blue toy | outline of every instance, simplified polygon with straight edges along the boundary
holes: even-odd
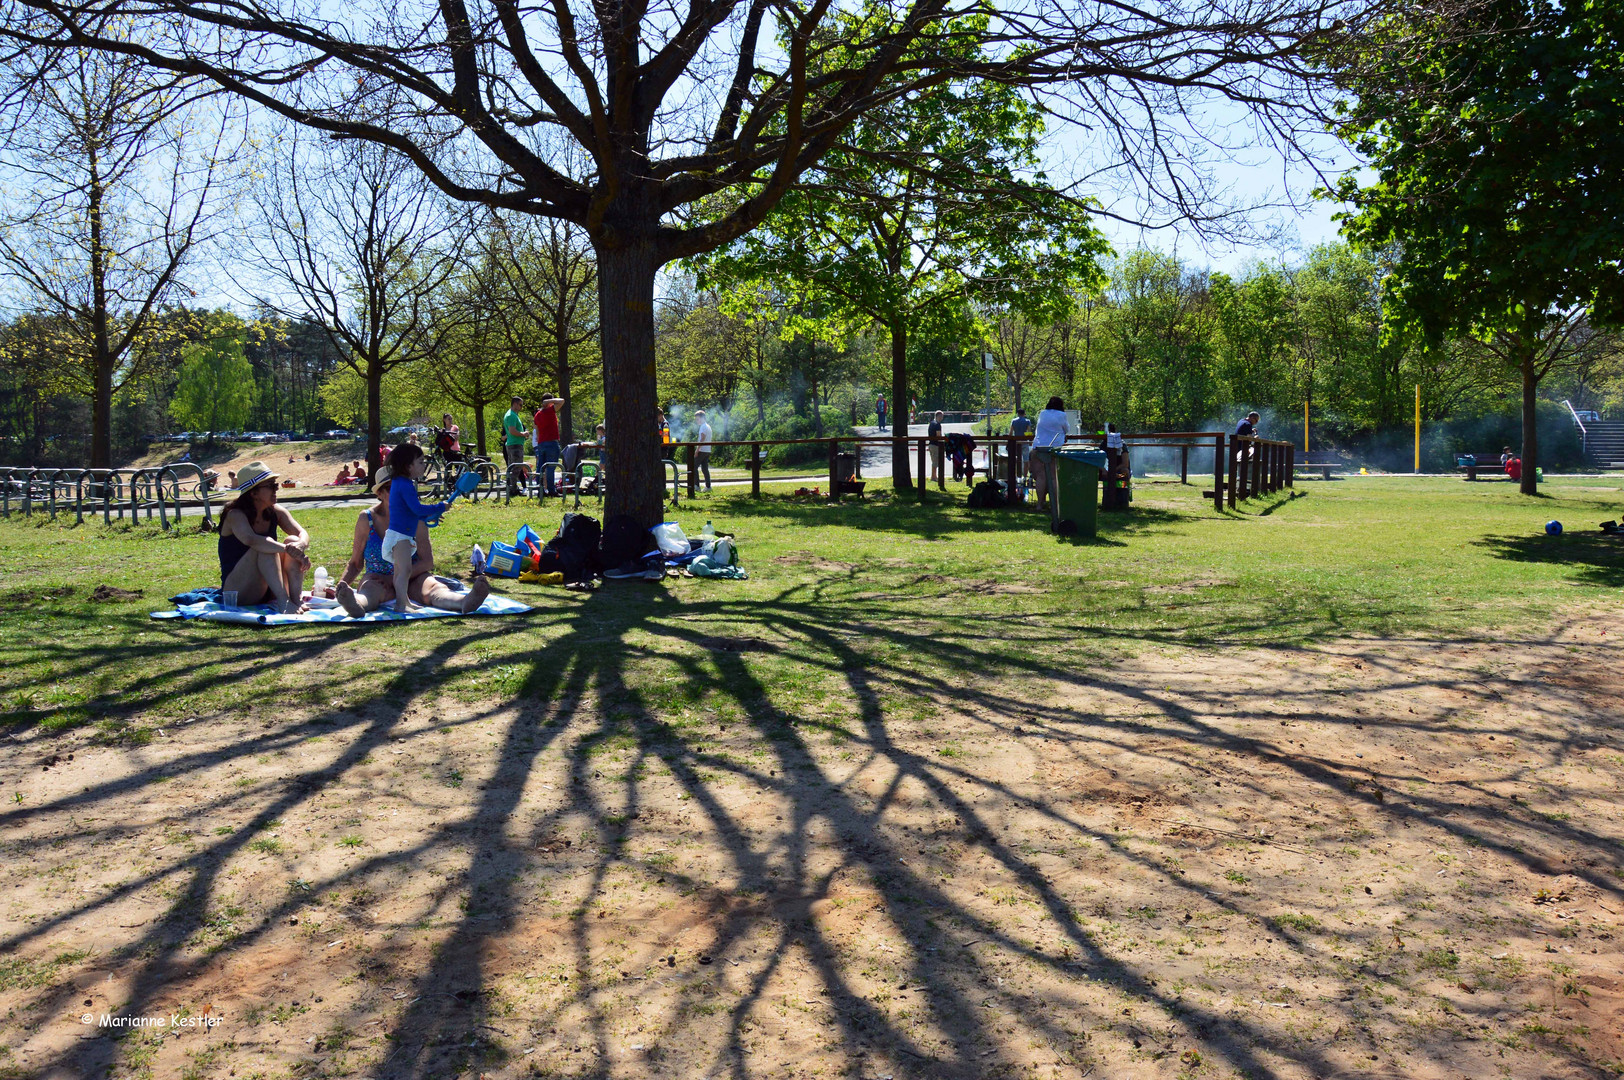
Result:
[[[470,494],[477,489],[481,478],[478,472],[472,470],[468,470],[463,472],[458,476],[447,504],[447,510],[459,495]],[[425,519],[425,524],[432,528],[438,526],[441,522],[441,515],[436,515],[433,519]]]
[[[1563,527],[1559,520],[1552,520],[1547,523],[1545,527],[1546,533],[1551,536],[1560,536],[1563,530]]]

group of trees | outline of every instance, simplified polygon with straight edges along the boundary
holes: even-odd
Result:
[[[336,19],[315,18],[283,0],[232,10],[180,0],[15,0],[2,14],[6,167],[32,192],[0,221],[0,266],[27,301],[4,335],[13,413],[39,421],[64,394],[88,401],[91,463],[109,463],[116,402],[154,392],[188,414],[267,407],[260,393],[225,393],[229,372],[273,370],[297,328],[304,362],[272,386],[273,409],[297,413],[298,367],[318,373],[322,409],[365,415],[372,464],[389,401],[472,410],[482,440],[486,410],[528,379],[567,393],[570,429],[599,405],[616,448],[610,512],[657,516],[662,479],[652,417],[663,394],[751,404],[762,428],[779,402],[820,432],[833,401],[883,387],[899,405],[925,388],[964,390],[966,358],[991,351],[1014,398],[1055,389],[1089,411],[1137,426],[1190,427],[1234,405],[1321,408],[1333,432],[1372,432],[1397,423],[1417,382],[1435,416],[1495,388],[1508,368],[1521,380],[1526,458],[1536,461],[1535,394],[1552,372],[1610,370],[1613,339],[1600,328],[1622,313],[1617,234],[1620,19],[1615,5],[1549,6],[1541,0],[1451,0],[1417,9],[1366,0],[1009,4],[963,12],[936,1],[778,8],[761,0],[518,8],[506,0],[450,0],[415,13],[360,0]],[[1107,260],[1101,215],[1157,226],[1178,218],[1218,234],[1247,218],[1214,187],[1213,157],[1268,142],[1293,155],[1329,123],[1375,165],[1376,184],[1349,175],[1335,193],[1354,206],[1346,228],[1360,249],[1325,248],[1296,263],[1213,275],[1145,250]],[[253,241],[232,250],[231,276],[263,317],[230,333],[189,311],[211,238],[246,221]],[[1053,123],[1072,123],[1091,189],[1052,182],[1041,169],[1040,138]],[[656,275],[676,261],[694,284],[657,306]],[[911,487],[907,455],[894,454],[895,486]]]
[[[1417,385],[1426,426],[1446,430],[1435,445],[1438,466],[1450,450],[1483,451],[1489,418],[1514,411],[1521,383],[1520,365],[1495,342],[1462,335],[1437,343],[1418,333],[1393,333],[1383,300],[1383,286],[1393,269],[1391,255],[1335,243],[1318,247],[1299,259],[1254,263],[1236,274],[1208,271],[1157,250],[1138,249],[1101,261],[1100,284],[1071,293],[1069,310],[1057,317],[1034,317],[961,298],[947,332],[910,337],[906,362],[921,410],[981,408],[984,389],[981,354],[994,357],[992,405],[996,411],[1035,410],[1056,394],[1092,424],[1112,420],[1129,430],[1205,430],[1256,407],[1270,417],[1274,434],[1300,441],[1305,404],[1309,411],[1314,449],[1339,448],[1368,452],[1379,462],[1388,443],[1403,444],[1389,464],[1406,464]],[[661,399],[707,405],[737,438],[822,434],[821,424],[853,415],[872,423],[876,394],[889,396],[895,337],[869,323],[842,337],[808,314],[802,297],[752,285],[739,293],[680,288],[658,324]],[[1624,405],[1624,350],[1616,337],[1574,320],[1541,358],[1551,366],[1546,396],[1600,411]],[[768,415],[775,401],[786,410],[772,423]]]
[[[595,371],[595,270],[580,230],[453,203],[397,154],[370,144],[328,144],[298,139],[296,128],[278,128],[267,146],[244,137],[239,118],[219,112],[200,84],[154,73],[129,57],[79,50],[13,56],[3,70],[6,101],[14,111],[4,142],[3,167],[28,183],[14,190],[0,217],[0,262],[17,315],[0,330],[0,454],[25,461],[50,457],[102,467],[138,448],[142,435],[174,429],[308,430],[336,422],[365,429],[374,468],[383,430],[415,413],[473,413],[475,441],[484,449],[487,407],[516,393],[561,386],[578,406],[600,398],[588,378],[582,395],[569,394],[575,378]],[[204,288],[244,298],[249,315],[196,310],[188,303]]]

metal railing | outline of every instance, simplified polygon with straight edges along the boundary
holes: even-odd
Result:
[[[1588,451],[1587,440],[1588,432],[1583,422],[1569,400],[1564,399],[1562,403],[1569,411],[1581,434],[1581,453],[1588,458]]]
[[[180,521],[184,507],[201,507],[206,528],[213,529],[212,498],[215,490],[205,470],[195,463],[185,462],[153,467],[114,469],[46,467],[0,467],[0,516],[10,517],[15,500],[19,513],[30,518],[37,510],[53,520],[70,506],[75,515],[75,524],[83,524],[87,510],[93,517],[99,510],[106,524],[111,524],[115,515],[121,520],[152,520],[155,510],[161,527],[168,529]],[[196,473],[192,500],[183,494],[183,475]]]

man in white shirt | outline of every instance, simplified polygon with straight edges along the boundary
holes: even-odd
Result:
[[[707,493],[713,489],[709,465],[713,435],[713,431],[703,410],[697,410],[695,416],[698,426],[696,437],[696,463],[704,478],[704,486]]]

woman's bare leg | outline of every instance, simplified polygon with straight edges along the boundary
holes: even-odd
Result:
[[[258,561],[261,578],[269,588],[278,610],[283,613],[295,613],[299,606],[297,599],[290,596],[281,554],[276,552],[254,552],[253,557]]]
[[[260,598],[266,595],[270,590],[263,574],[258,552],[249,551],[237,563],[222,582],[222,591],[233,591],[238,593],[240,603],[247,606],[260,602]]]
[[[309,605],[302,601],[304,575],[306,563],[296,556],[284,552],[280,557],[285,589],[295,613],[301,613],[309,610]]]
[[[348,614],[358,618],[364,616],[367,612],[380,609],[394,598],[393,585],[388,581],[373,577],[364,579],[359,589],[355,589],[346,583],[340,582],[336,589],[337,598]]]
[[[410,601],[410,576],[413,551],[411,543],[405,539],[396,543],[389,557],[394,566],[395,612],[404,614],[422,610],[419,606]]]
[[[483,603],[490,591],[489,583],[484,576],[478,576],[468,592],[458,592],[431,574],[425,574],[413,580],[411,598],[438,609],[466,614],[477,610]]]

